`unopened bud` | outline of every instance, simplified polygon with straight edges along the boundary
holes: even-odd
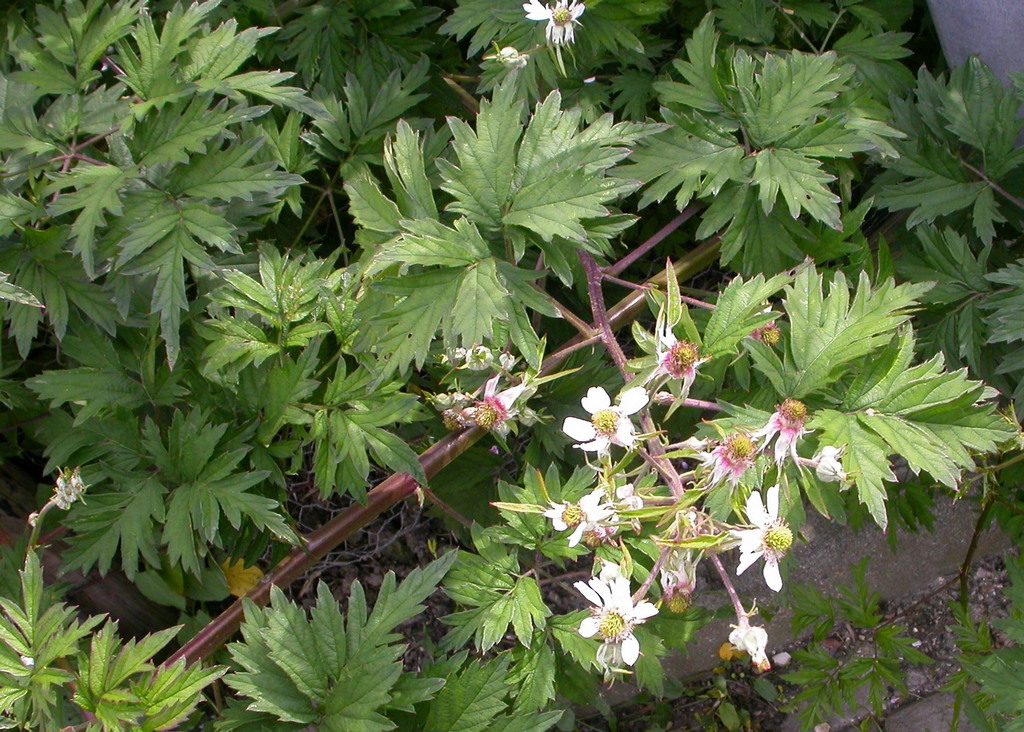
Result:
[[[831,446],[824,446],[813,460],[816,462],[816,474],[819,480],[826,482],[842,482],[846,480],[846,474],[839,457],[842,452],[842,448],[838,448]]]

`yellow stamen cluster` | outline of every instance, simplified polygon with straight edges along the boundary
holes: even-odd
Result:
[[[564,7],[557,7],[552,12],[551,19],[558,25],[564,25],[570,22],[572,18],[570,11]]]
[[[778,408],[779,414],[790,423],[801,423],[806,419],[808,412],[806,405],[798,400],[792,399],[786,399]]]
[[[484,429],[490,429],[504,420],[503,416],[495,405],[488,401],[484,401],[476,406],[474,414],[474,419],[475,423]]]
[[[619,415],[614,411],[609,409],[599,411],[593,415],[591,421],[598,434],[607,436],[615,434],[619,420]]]
[[[791,547],[793,540],[793,534],[790,528],[785,524],[780,522],[771,526],[764,531],[763,541],[766,546],[777,554],[783,554]]]
[[[694,365],[699,359],[698,348],[692,343],[683,339],[671,346],[663,361],[664,368],[674,378],[682,378]]]
[[[739,434],[735,434],[729,436],[726,440],[726,448],[730,457],[736,460],[744,460],[753,456],[756,451],[756,447],[753,441],[747,435]]]
[[[777,346],[781,339],[781,330],[774,324],[770,324],[758,329],[757,334],[762,342],[771,347]]]
[[[629,629],[626,621],[619,613],[611,612],[607,612],[602,617],[598,627],[598,631],[602,638],[606,640],[611,641],[618,639]]]
[[[671,612],[675,614],[681,614],[691,607],[692,603],[692,597],[690,593],[680,589],[672,588],[665,593],[663,605]]]
[[[584,513],[578,504],[570,504],[565,507],[562,514],[562,520],[569,528],[574,528],[580,524],[584,518]]]

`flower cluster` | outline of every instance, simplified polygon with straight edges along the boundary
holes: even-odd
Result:
[[[81,478],[78,467],[71,470],[59,469],[52,501],[60,508],[66,510],[83,495],[87,487]]]
[[[753,466],[758,455],[769,448],[774,440],[773,456],[775,463],[781,466],[788,458],[799,466],[808,466],[815,469],[817,477],[824,482],[846,481],[846,474],[839,459],[843,451],[841,447],[823,446],[813,459],[802,458],[798,455],[797,446],[801,438],[809,432],[805,426],[809,413],[805,403],[787,397],[777,408],[763,427],[751,433],[736,432],[728,435],[711,451],[704,451],[705,441],[692,439],[680,444],[685,447],[700,450],[699,457],[710,470],[709,483],[713,486],[725,481],[736,487],[746,471]]]
[[[643,386],[623,390],[615,403],[602,387],[591,387],[580,403],[591,418],[566,417],[561,429],[576,442],[575,447],[603,458],[594,468],[603,474],[600,486],[575,503],[553,501],[543,513],[558,531],[571,531],[567,541],[572,548],[582,543],[594,548],[610,542],[631,521],[639,531],[636,514],[646,503],[622,469],[610,459],[612,445],[634,450],[639,436],[631,418],[647,406],[651,397]],[[847,478],[840,461],[843,448],[824,445],[813,459],[800,458],[797,447],[808,431],[809,408],[799,400],[786,398],[761,428],[750,432],[735,431],[714,442],[692,438],[675,446],[695,451],[703,463],[710,488],[723,483],[736,487],[761,454],[769,451],[778,467],[790,460],[800,468],[812,467],[821,481],[841,481]],[[579,581],[575,586],[595,606],[578,631],[587,638],[599,636],[603,643],[597,654],[598,665],[609,675],[635,663],[641,651],[632,629],[658,611],[647,601],[633,602],[627,578],[619,575],[616,567],[585,583]],[[772,485],[764,494],[752,490],[745,503],[747,527],[725,527],[723,536],[731,537],[718,551],[739,545],[740,559],[735,573],[739,575],[763,558],[763,577],[769,589],[779,592],[783,583],[780,562],[792,546],[794,534],[780,513],[780,485]],[[682,614],[691,606],[701,551],[666,548],[658,569],[661,588],[660,608]],[[655,369],[645,384],[660,376],[680,380],[684,391],[691,387],[703,360],[695,343],[677,338],[668,326],[659,331]],[[755,667],[763,671],[771,667],[765,654],[768,637],[764,628],[750,625],[749,614],[738,611],[738,623],[729,635],[730,644],[749,655]],[[692,534],[695,513],[691,511],[685,520],[680,513],[675,524],[675,543]]]
[[[496,364],[507,372],[515,365],[517,358],[506,351],[496,355],[491,349],[486,346],[478,344],[470,348],[456,348],[446,357],[441,360],[458,369],[467,369],[473,371],[489,370]]]

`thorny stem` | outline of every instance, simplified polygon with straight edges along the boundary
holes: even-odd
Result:
[[[686,303],[703,309],[714,310],[717,306],[685,295],[680,295],[680,300]]]
[[[819,49],[796,24],[790,16],[790,13],[776,0],[773,3],[782,16],[789,24],[798,35],[816,55],[822,53]],[[829,32],[831,33],[831,28]]]
[[[34,523],[31,524],[31,532],[28,544],[29,552],[38,547],[38,541],[39,535],[45,515],[52,509],[55,504],[51,498],[43,507],[40,511],[36,513]]]
[[[444,513],[465,527],[471,529],[473,523],[436,496],[426,485],[420,484],[418,489]]]
[[[366,504],[352,508],[305,537],[305,545],[295,549],[245,597],[259,606],[267,604],[272,585],[284,586],[301,576],[332,550],[383,512],[415,492],[417,484],[407,473],[395,473],[369,492]],[[182,658],[193,664],[209,657],[237,631],[243,619],[242,602],[240,598],[178,650],[166,663],[171,664]],[[432,477],[482,437],[486,432],[476,426],[447,436],[426,450],[419,459],[428,478]],[[719,255],[718,241],[708,241],[675,263],[676,274],[686,279],[707,266]],[[633,320],[644,305],[643,294],[633,292],[608,311],[608,321],[613,329]],[[599,342],[597,335],[587,338],[578,336],[544,359],[541,374],[551,374],[575,351]],[[664,283],[664,271],[649,280],[653,284]]]
[[[1007,191],[998,184],[990,179],[984,171],[967,162],[962,158],[957,158],[963,166],[976,175],[985,183],[1011,203],[1019,208],[1024,209],[1024,200],[1017,197]]]
[[[723,408],[715,402],[688,398],[682,399],[682,406],[697,409],[715,411],[723,411]],[[675,402],[675,396],[666,392],[659,392],[652,397],[652,401],[668,404]]]
[[[602,274],[602,280],[616,284],[629,289],[644,291],[648,291],[653,289],[650,285],[644,284],[636,284],[605,273],[606,274]]]
[[[663,547],[661,552],[657,558],[648,576],[633,595],[632,598],[633,603],[636,604],[645,597],[653,582],[658,573],[672,551],[672,547]]]
[[[628,384],[634,376],[628,373],[626,367],[627,359],[612,330],[604,300],[601,284],[601,272],[592,255],[588,252],[580,251],[579,258],[587,276],[588,290],[594,322],[600,333],[602,342],[623,378]]]
[[[997,465],[992,468],[992,472],[999,472],[1015,464],[1024,460],[1024,451],[1016,455]]]
[[[305,544],[292,551],[245,597],[260,606],[267,604],[272,586],[286,586],[303,575],[310,567],[320,561],[332,550],[393,505],[414,494],[418,484],[408,473],[395,473],[386,479],[367,494],[366,504],[347,511],[307,536]],[[182,658],[189,664],[208,658],[236,632],[243,619],[242,599],[238,599],[169,658],[166,664],[170,665]],[[485,432],[477,426],[446,437],[433,445],[419,458],[428,478],[432,477],[482,437]]]
[[[681,226],[703,208],[703,204],[691,204],[678,215],[648,239],[636,247],[628,254],[616,263],[605,269],[605,274],[614,276],[619,274]]]
[[[646,450],[640,448],[638,452],[642,459],[651,466],[664,478],[671,488],[675,501],[683,494],[681,490],[677,492],[675,485],[678,483],[681,488],[681,481],[675,471],[671,472],[664,466],[668,461],[663,458],[654,456]]]
[[[568,307],[564,305],[555,298],[547,294],[542,289],[538,288],[537,289],[559,313],[561,317],[573,326],[579,334],[585,337],[589,337],[594,335],[594,329],[588,324],[572,312]]]
[[[725,587],[737,616],[739,622],[747,614],[731,581],[731,578],[716,553],[708,553],[707,555],[711,561],[719,575]]]

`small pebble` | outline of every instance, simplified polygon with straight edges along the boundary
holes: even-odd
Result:
[[[772,657],[773,664],[778,667],[786,667],[791,663],[792,657],[788,652],[782,651]]]

